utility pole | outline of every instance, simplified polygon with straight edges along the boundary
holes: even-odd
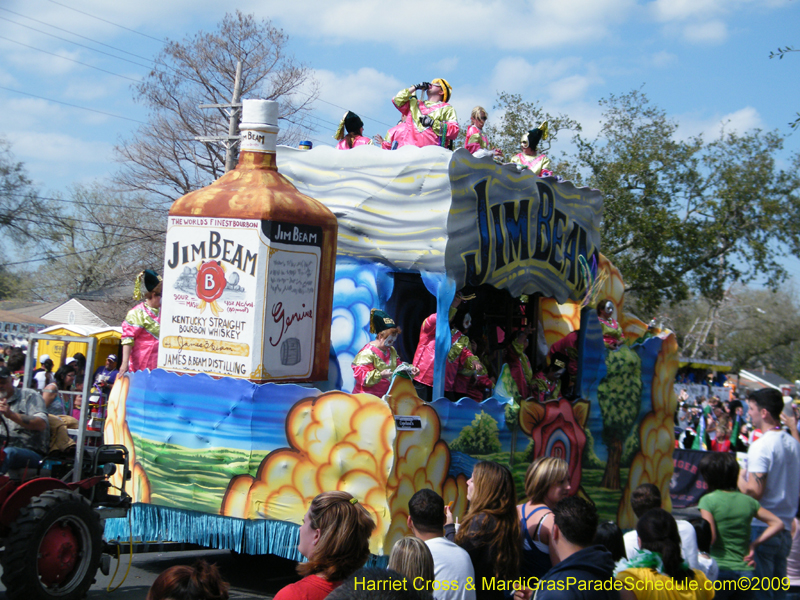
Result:
[[[217,108],[223,108],[228,109],[229,123],[228,136],[199,136],[194,139],[205,143],[212,142],[223,142],[226,148],[225,167],[225,172],[229,172],[235,168],[238,157],[238,149],[237,145],[240,141],[239,128],[239,124],[241,108],[241,84],[242,64],[241,60],[238,60],[236,70],[234,86],[231,102],[228,104],[207,104],[199,105],[200,109]]]

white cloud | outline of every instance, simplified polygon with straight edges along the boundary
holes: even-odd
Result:
[[[705,17],[718,14],[723,11],[726,5],[729,5],[732,0],[655,0],[650,6],[657,20],[661,22],[676,21]]]
[[[444,58],[430,65],[430,70],[433,72],[444,72],[449,73],[455,70],[459,63],[459,58],[456,56],[451,56],[453,57]]]
[[[533,0],[523,3],[509,3],[498,0],[455,2],[451,0],[406,0],[400,9],[372,0],[347,0],[333,3],[321,0],[273,3],[265,10],[263,3],[253,0],[242,8],[279,20],[288,30],[341,43],[349,40],[352,35],[358,35],[361,40],[388,44],[405,49],[418,44],[431,48],[456,45],[473,47],[483,45],[505,49],[528,50],[580,44],[608,37],[613,25],[622,21],[635,5],[635,0],[562,0],[556,3],[545,0]]]
[[[719,43],[724,42],[727,38],[728,33],[726,24],[718,20],[714,20],[703,23],[697,23],[687,24],[684,29],[683,34],[687,41],[697,43]]]
[[[557,60],[543,60],[533,64],[529,63],[526,59],[518,56],[511,56],[500,59],[494,67],[491,79],[490,88],[491,94],[500,91],[506,91],[510,93],[521,93],[525,91],[533,90],[538,96],[545,86],[544,82],[549,82],[555,77],[577,69],[582,65],[580,59],[573,57],[569,57]]]
[[[602,79],[594,76],[579,75],[575,74],[561,79],[554,82],[547,86],[550,96],[550,100],[555,103],[560,103],[583,99],[583,98],[591,85],[602,83]]]
[[[76,174],[81,178],[105,176],[116,168],[116,164],[112,162],[113,148],[109,143],[81,139],[70,135],[44,131],[17,130],[8,132],[8,139],[13,141],[13,149],[16,159],[24,163],[27,171],[37,186],[50,186],[55,178],[68,177],[72,180],[76,180]]]
[[[649,57],[649,64],[655,67],[660,68],[667,67],[678,63],[678,58],[675,54],[665,51],[660,51]]]
[[[680,125],[678,136],[684,139],[701,134],[705,140],[712,140],[719,137],[722,132],[736,132],[742,134],[748,131],[759,128],[763,129],[765,125],[758,111],[753,107],[748,106],[722,116],[716,115],[706,118],[699,117],[693,114],[678,116],[677,119]]]

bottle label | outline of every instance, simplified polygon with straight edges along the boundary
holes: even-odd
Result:
[[[173,371],[249,378],[260,358],[259,351],[254,352],[254,335],[258,329],[261,310],[257,308],[257,293],[260,276],[261,245],[259,238],[260,220],[228,218],[172,216],[169,220],[165,260],[158,367]]]
[[[158,367],[172,371],[218,375],[248,379],[295,380],[310,377],[314,366],[321,255],[323,236],[321,227],[294,223],[233,218],[172,216],[169,220],[165,261]]]
[[[267,379],[301,378],[310,377],[314,362],[315,336],[317,318],[316,309],[319,284],[322,231],[320,227],[272,221],[262,221],[261,231],[262,243],[268,247],[268,261],[265,285],[264,304],[265,315],[262,356],[264,375]]]
[[[257,130],[241,130],[241,143],[240,150],[247,151],[265,153],[275,153],[276,149],[277,133],[277,127],[275,131]]]

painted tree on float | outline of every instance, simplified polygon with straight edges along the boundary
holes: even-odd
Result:
[[[621,489],[620,468],[623,445],[635,424],[640,408],[642,387],[640,358],[624,345],[620,350],[608,353],[606,361],[608,373],[598,386],[597,395],[603,422],[602,439],[608,450],[606,465],[600,487],[614,490]]]

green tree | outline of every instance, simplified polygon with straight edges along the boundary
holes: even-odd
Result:
[[[520,151],[520,140],[523,134],[538,126],[544,121],[548,120],[549,132],[548,139],[540,142],[538,148],[540,152],[546,153],[558,138],[559,134],[568,131],[580,131],[581,127],[576,121],[563,114],[554,115],[545,111],[538,103],[524,101],[520,95],[500,91],[494,105],[494,112],[487,114],[489,118],[484,128],[484,132],[487,136],[492,146],[499,148],[503,151],[505,159],[508,160]]]
[[[795,287],[791,284],[778,290],[758,289],[737,285],[728,290],[720,302],[713,302],[698,296],[663,310],[668,319],[664,324],[677,332],[679,345],[687,355],[732,362],[733,370],[765,367],[793,381],[800,373],[794,368],[800,349],[800,308]]]
[[[473,455],[485,455],[500,452],[502,448],[499,438],[499,433],[497,421],[482,410],[473,420],[471,424],[463,428],[459,435],[450,445],[451,450],[465,453]]]
[[[680,140],[677,123],[669,120],[663,110],[652,105],[642,91],[635,91],[601,100],[605,114],[600,132],[593,140],[576,135],[577,153],[561,164],[560,174],[600,190],[604,196],[604,217],[601,225],[602,251],[623,273],[627,291],[641,313],[651,313],[663,302],[673,303],[687,298],[692,290],[718,301],[733,281],[747,282],[766,275],[775,289],[788,276],[780,261],[786,254],[800,251],[800,221],[785,218],[800,209],[799,155],[794,155],[790,169],[782,170],[775,165],[784,140],[776,133],[757,131],[745,133],[726,132],[708,144],[700,136]]]

